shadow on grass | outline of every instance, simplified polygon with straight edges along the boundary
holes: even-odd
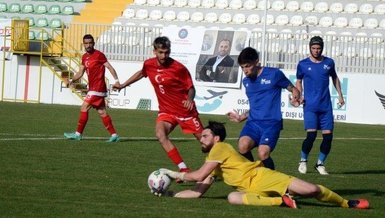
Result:
[[[339,174],[385,174],[385,170],[364,170],[363,171],[359,171],[343,172]]]
[[[366,194],[371,194],[375,196],[381,196],[379,197],[385,196],[385,192],[374,189],[341,189],[337,190],[332,190],[342,196],[346,195],[350,195],[355,194],[353,195],[359,194],[368,195]]]

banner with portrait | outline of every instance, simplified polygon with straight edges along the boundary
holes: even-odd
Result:
[[[190,72],[195,84],[199,86],[230,88],[235,88],[239,89],[241,86],[242,72],[237,62],[237,57],[244,47],[247,47],[249,41],[250,33],[246,31],[222,30],[215,30],[199,28],[167,26],[162,30],[165,36],[169,37],[172,42],[171,56],[186,65]]]

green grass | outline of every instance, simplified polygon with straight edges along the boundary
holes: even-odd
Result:
[[[281,138],[273,155],[278,170],[312,182],[325,185],[348,199],[359,198],[366,198],[370,201],[371,209],[367,210],[344,209],[331,205],[320,203],[313,199],[298,198],[299,210],[277,207],[234,206],[227,203],[226,196],[232,189],[219,182],[215,184],[202,199],[176,199],[168,197],[157,198],[151,194],[147,186],[147,176],[154,170],[161,167],[175,169],[154,137],[155,112],[111,109],[109,111],[118,132],[123,138],[121,143],[107,144],[108,135],[95,111],[91,112],[83,141],[68,141],[63,138],[63,132],[75,130],[80,107],[53,105],[31,104],[0,102],[0,217],[7,217],[365,217],[385,217],[385,166],[384,161],[385,135],[385,126],[348,124],[336,123],[335,138],[327,163],[327,168],[332,175],[321,176],[310,169],[308,174],[300,175],[297,171],[301,141],[305,134],[301,122],[285,120],[284,129],[281,134]],[[179,128],[171,135],[188,165],[193,168],[197,168],[205,161],[199,145],[190,135],[182,135]],[[236,138],[243,125],[227,122],[228,134],[229,138]],[[204,124],[210,119],[226,122],[225,116],[201,115]],[[316,161],[320,141],[318,139],[310,157],[310,165]],[[191,183],[181,185],[173,183],[169,189],[176,191],[191,188]],[[236,139],[230,139],[230,143],[236,146]]]

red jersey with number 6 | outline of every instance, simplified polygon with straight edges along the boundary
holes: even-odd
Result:
[[[157,60],[155,57],[149,59],[145,61],[143,65],[142,72],[143,76],[148,77],[153,86],[158,100],[159,108],[159,113],[166,113],[174,115],[180,117],[184,117],[197,116],[198,114],[196,107],[194,102],[194,108],[190,111],[183,106],[183,101],[188,100],[188,90],[193,87],[193,83],[189,72],[187,68],[182,64],[176,60],[172,59],[167,67],[162,66],[157,64]]]
[[[107,89],[105,81],[105,67],[104,65],[107,61],[107,59],[103,53],[95,49],[93,53],[85,53],[82,57],[82,63],[85,67],[88,78],[88,81],[89,91],[106,92],[107,92]]]

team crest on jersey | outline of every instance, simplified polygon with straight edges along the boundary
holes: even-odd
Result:
[[[325,64],[323,68],[326,70],[330,70],[332,68],[330,66],[326,65]]]
[[[261,84],[266,84],[264,85],[268,84],[271,84],[271,80],[265,79],[261,79]]]

